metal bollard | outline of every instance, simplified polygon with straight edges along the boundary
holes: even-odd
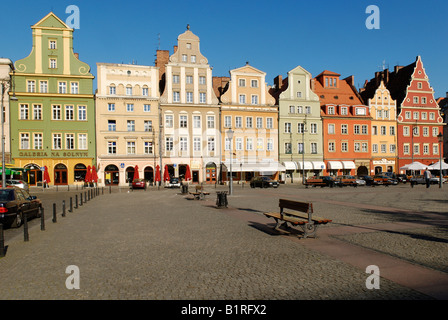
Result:
[[[42,205],[40,209],[41,213],[41,231],[44,231],[45,229],[45,225],[44,210],[43,206]]]
[[[63,200],[62,203],[62,217],[65,217],[66,215],[66,211],[65,200]]]
[[[3,224],[0,224],[0,257],[4,257],[6,252],[5,251],[4,239]]]
[[[57,222],[56,211],[56,203],[53,203],[53,217],[52,222],[55,223]]]
[[[80,193],[80,206],[84,205],[83,204],[83,195],[84,194]]]
[[[75,209],[79,208],[78,207],[78,196],[76,193],[75,198]]]
[[[70,197],[70,204],[68,212],[69,210],[69,212],[73,212],[73,204],[72,197]]]
[[[28,220],[27,213],[23,213],[24,227],[24,241],[27,242],[29,241],[28,224]]]

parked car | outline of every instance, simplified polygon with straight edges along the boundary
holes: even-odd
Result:
[[[391,172],[385,172],[381,175],[384,175],[388,177],[391,182],[392,185],[397,185],[399,182],[397,177],[395,173]]]
[[[326,187],[324,186],[334,187],[335,183],[335,179],[333,177],[329,176],[313,176],[315,177],[311,177],[307,178],[305,184],[307,187],[310,186],[317,187],[315,186]]]
[[[6,186],[13,186],[21,188],[26,190],[29,191],[29,185],[25,181],[16,179],[7,179],[6,182]],[[2,180],[0,180],[0,189],[2,185]]]
[[[266,176],[259,176],[257,177],[253,177],[250,182],[250,187],[253,188],[258,187],[265,188],[272,187],[276,188],[279,186],[279,182],[272,179]]]
[[[422,175],[419,175],[412,177],[410,180],[411,187],[418,184],[426,184],[426,181],[424,176]],[[431,177],[430,180],[430,184],[439,184],[439,177]],[[446,182],[446,178],[442,178],[442,183]]]
[[[341,176],[337,176],[335,179],[336,185],[340,187],[347,186],[352,186],[357,187],[358,185],[356,181],[357,180],[356,177],[349,175],[343,175]]]
[[[380,174],[378,174],[374,176],[374,179],[378,179],[383,182],[380,184],[387,186],[398,183],[398,180],[392,178],[386,175]]]
[[[17,228],[21,226],[25,215],[26,213],[28,218],[35,217],[40,217],[42,202],[35,196],[31,196],[28,191],[17,187],[9,187],[7,188],[0,189],[0,223],[8,226]]]
[[[145,189],[146,191],[146,180],[144,179],[134,179],[132,183],[132,189]]]
[[[397,177],[398,182],[401,183],[405,183],[409,181],[408,177],[406,176],[408,175],[402,174],[398,174]]]
[[[168,188],[180,188],[181,184],[179,178],[172,177],[169,181],[165,183],[165,187]]]

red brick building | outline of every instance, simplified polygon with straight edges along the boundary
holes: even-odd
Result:
[[[434,91],[429,82],[429,79],[425,71],[421,57],[417,56],[416,61],[406,66],[395,66],[392,73],[387,69],[381,72],[377,72],[374,78],[365,84],[361,92],[361,96],[365,99],[372,95],[372,93],[381,80],[385,83],[386,87],[390,92],[393,99],[397,101],[397,152],[398,162],[397,166],[399,173],[402,173],[399,168],[416,161],[429,165],[439,161],[441,152],[437,136],[443,129],[443,120],[440,113],[440,109],[434,96]]]
[[[370,158],[371,154],[370,149],[370,123],[371,119],[368,107],[364,105],[360,96],[353,84],[353,75],[344,79],[340,79],[340,74],[325,70],[313,79],[313,90],[319,97],[321,105],[321,114],[323,122],[323,153],[324,161],[326,166],[325,175],[341,175],[345,174],[356,175],[366,175],[370,174]]]

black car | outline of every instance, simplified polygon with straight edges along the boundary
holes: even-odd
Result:
[[[402,183],[406,183],[408,180],[408,178],[406,174],[398,174],[397,176],[398,182]]]
[[[324,186],[334,187],[335,185],[335,180],[333,177],[329,176],[316,176],[308,178],[307,178],[305,183],[306,187],[310,186],[317,187],[315,186],[326,187]]]
[[[265,188],[272,187],[276,188],[279,186],[279,182],[271,179],[271,178],[264,176],[259,176],[251,179],[250,183],[250,187],[253,188],[258,187]]]
[[[4,189],[0,189],[0,223],[8,226],[17,228],[21,226],[24,218],[24,214],[27,214],[27,218],[36,217],[40,217],[41,213],[41,201],[35,196],[31,196],[26,190],[15,187],[9,187]]]

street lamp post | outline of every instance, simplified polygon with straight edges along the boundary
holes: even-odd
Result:
[[[302,133],[302,184],[304,185],[306,184],[305,171],[305,143],[304,145],[305,139],[305,135],[307,122],[306,119],[306,113],[305,115],[305,119],[303,124]]]
[[[230,157],[229,176],[229,195],[232,195],[233,193],[233,181],[232,164],[233,142],[233,138],[234,130],[233,132],[231,128],[226,132],[228,137],[230,140]]]
[[[442,188],[442,154],[442,148],[443,138],[443,134],[440,132],[437,136],[439,144],[439,148],[440,160],[439,164],[440,164],[439,184],[439,188]]]

